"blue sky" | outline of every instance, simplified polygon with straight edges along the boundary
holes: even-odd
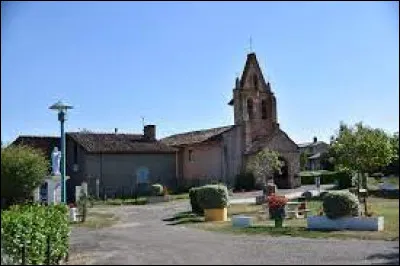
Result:
[[[350,124],[360,121],[374,127],[380,127],[391,133],[399,129],[399,16],[398,2],[1,2],[1,137],[3,141],[13,141],[19,134],[40,135],[59,135],[59,128],[56,115],[47,108],[60,98],[74,106],[66,125],[68,132],[84,128],[95,131],[112,132],[116,127],[121,132],[141,133],[142,129],[141,115],[145,117],[145,123],[157,124],[157,137],[188,131],[233,124],[233,109],[226,104],[231,99],[235,76],[241,73],[249,48],[249,37],[252,36],[254,50],[265,75],[270,81],[277,98],[278,118],[281,127],[297,142],[310,141],[314,136],[327,141],[342,121]]]

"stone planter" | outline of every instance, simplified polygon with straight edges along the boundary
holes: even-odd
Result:
[[[233,227],[248,227],[252,226],[253,222],[253,217],[249,216],[239,215],[237,215],[232,217],[232,223]]]
[[[226,207],[224,208],[208,209],[204,209],[204,213],[205,221],[227,221],[227,209]]]
[[[311,230],[343,230],[366,231],[384,231],[384,216],[374,217],[346,217],[335,219],[330,219],[325,216],[312,216],[307,218],[307,228]]]

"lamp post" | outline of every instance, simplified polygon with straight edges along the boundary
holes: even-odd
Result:
[[[65,137],[64,126],[64,122],[66,119],[66,113],[68,109],[72,109],[73,107],[62,102],[63,101],[59,101],[49,107],[49,109],[58,111],[58,120],[60,121],[61,127],[61,163],[60,167],[61,173],[61,201],[62,203],[66,203],[66,189],[65,182],[66,174],[65,153],[66,155],[65,148]]]

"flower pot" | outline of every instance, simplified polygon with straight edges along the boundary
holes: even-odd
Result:
[[[210,209],[204,209],[204,213],[205,221],[227,221],[227,208],[225,207],[226,208]]]
[[[285,208],[283,207],[279,208],[269,208],[269,215],[271,219],[284,219],[286,215],[285,212]]]

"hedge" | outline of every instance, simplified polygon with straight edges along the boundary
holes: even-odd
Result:
[[[192,211],[193,212],[200,215],[204,214],[204,209],[223,208],[228,207],[229,197],[229,193],[227,187],[222,184],[217,185],[206,185],[204,186],[191,188],[189,191],[189,195]]]
[[[247,191],[253,190],[256,188],[255,179],[254,175],[251,173],[242,173],[235,176],[235,184],[234,186],[236,190],[241,190],[243,189]]]
[[[328,218],[333,219],[349,216],[358,216],[360,209],[360,205],[357,197],[353,194],[347,191],[333,191],[327,193],[323,198],[323,208],[324,212]]]
[[[319,184],[332,184],[336,182],[338,183],[339,188],[343,189],[348,188],[352,186],[352,177],[350,173],[340,171],[336,172],[332,172],[324,170],[320,170],[322,171],[317,171],[311,172],[313,171],[305,172],[300,172],[301,182],[302,185],[309,184],[315,184],[315,177],[319,176],[321,177],[320,181],[321,183]]]
[[[228,206],[229,195],[227,187],[224,185],[208,185],[198,188],[197,193],[197,199],[199,206],[203,209],[207,209],[224,208]]]
[[[70,231],[69,226],[68,207],[65,205],[59,205],[43,206],[34,204],[32,205],[12,206],[8,211],[2,211],[1,220],[2,247],[6,253],[15,261],[22,264],[22,254],[25,253],[25,263],[29,265],[36,264],[42,264],[48,263],[51,265],[58,264],[61,260],[65,258],[68,253],[69,245],[69,235]],[[22,251],[25,246],[25,252]],[[50,252],[48,254],[48,246]]]
[[[190,205],[191,203],[192,212],[197,214],[201,215],[205,212],[204,211],[200,206],[198,202],[198,191],[200,187],[194,187],[189,190]]]

